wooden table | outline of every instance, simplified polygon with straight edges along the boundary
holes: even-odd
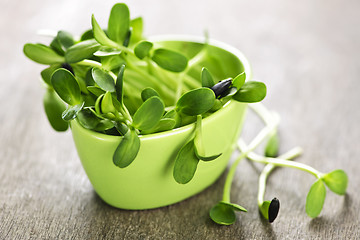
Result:
[[[0,63],[1,75],[0,100],[0,239],[249,239],[360,239],[360,209],[360,143],[360,108],[360,42],[359,19],[360,2],[356,0],[341,1],[309,0],[295,2],[283,0],[265,1],[191,1],[142,0],[127,1],[133,16],[143,15],[146,25],[146,35],[152,35],[168,33],[202,35],[204,29],[208,29],[211,37],[233,45],[245,53],[252,64],[255,79],[263,80],[268,85],[268,95],[264,103],[269,108],[278,112],[282,118],[280,129],[282,153],[295,145],[303,146],[305,154],[296,160],[308,164],[324,172],[339,168],[344,169],[350,178],[346,197],[336,195],[328,191],[323,211],[318,219],[310,219],[305,212],[305,198],[314,178],[305,173],[290,169],[278,169],[269,180],[266,197],[270,199],[275,196],[281,200],[281,208],[278,219],[271,225],[260,217],[256,202],[258,173],[262,165],[253,165],[246,161],[240,163],[232,189],[232,200],[246,207],[250,212],[238,214],[236,224],[227,227],[214,224],[208,216],[208,211],[221,197],[225,174],[213,185],[201,193],[178,204],[158,209],[142,211],[129,211],[112,208],[103,202],[94,192],[80,164],[70,133],[55,133],[47,122],[42,106],[42,97],[44,90],[40,87],[39,72],[43,67],[27,60],[22,53],[22,45],[27,42],[46,42],[47,38],[36,36],[37,29],[65,29],[77,34],[89,27],[91,13],[95,13],[100,23],[105,27],[110,8],[116,1],[89,1],[1,0],[0,5],[1,52]],[[244,133],[245,139],[250,139],[261,127],[260,121],[250,114]]]

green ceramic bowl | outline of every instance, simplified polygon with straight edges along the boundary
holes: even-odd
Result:
[[[113,153],[121,140],[121,137],[106,135],[83,128],[76,120],[71,122],[72,135],[82,164],[89,179],[98,195],[108,204],[115,207],[125,209],[147,209],[165,206],[181,201],[201,191],[216,181],[225,169],[235,147],[236,141],[240,133],[247,106],[246,104],[230,101],[221,109],[203,120],[203,135],[205,149],[208,155],[222,153],[218,159],[210,162],[200,162],[194,177],[188,184],[179,184],[174,180],[172,175],[174,162],[177,152],[188,140],[194,130],[194,124],[189,125],[166,132],[140,136],[141,146],[138,155],[131,165],[122,169],[115,166],[112,160]],[[247,60],[239,51],[223,43],[210,41],[211,52],[217,55],[222,63],[214,61],[206,65],[216,78],[234,76],[244,69],[249,79],[251,73]],[[194,55],[201,47],[203,39],[181,37],[163,38],[154,40],[159,44],[180,51],[189,56]]]

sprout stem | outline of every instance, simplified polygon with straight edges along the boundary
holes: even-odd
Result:
[[[276,168],[276,166],[272,164],[267,164],[264,168],[259,177],[258,190],[258,203],[259,207],[261,206],[264,200],[265,191],[267,178],[272,171]],[[279,158],[284,159],[285,159],[288,161],[293,159],[300,155],[303,151],[302,148],[298,147],[296,147],[292,149],[284,154],[280,155]]]
[[[302,163],[296,162],[291,162],[285,159],[279,158],[274,158],[264,157],[254,153],[249,153],[247,156],[248,159],[257,162],[268,164],[272,164],[276,166],[280,166],[287,167],[296,168],[310,173],[316,177],[316,178],[321,179],[323,175],[323,173],[322,173],[308,165]],[[240,146],[239,147],[241,150]]]
[[[273,122],[263,128],[253,140],[247,147],[247,148],[243,150],[239,157],[235,160],[230,169],[225,182],[223,196],[223,201],[228,202],[230,202],[230,196],[231,186],[234,176],[237,167],[241,160],[244,158],[266,139],[276,128],[279,122],[279,118],[276,114],[273,119]]]

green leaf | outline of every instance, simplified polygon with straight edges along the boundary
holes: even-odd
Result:
[[[181,72],[185,70],[187,66],[188,62],[188,59],[183,55],[177,52],[170,50],[161,48],[155,50],[152,57],[152,60],[160,66],[160,67],[169,71],[176,72]]]
[[[329,188],[329,189],[335,193],[340,195],[344,195],[346,192],[347,187],[348,183],[348,179],[347,175],[343,170],[339,169],[338,169],[324,175],[322,179]]]
[[[100,57],[113,56],[118,55],[122,52],[121,51],[113,48],[107,47],[103,47],[101,48],[94,53],[92,54],[95,56]]]
[[[132,34],[132,28],[130,28],[129,31],[128,31],[126,36],[123,42],[123,46],[126,47],[128,47],[130,43],[130,41]]]
[[[58,31],[57,37],[61,45],[66,49],[67,49],[73,45],[74,45],[74,41],[73,37],[69,32],[63,31]]]
[[[206,112],[212,108],[215,102],[215,95],[213,91],[211,89],[207,88],[200,88],[189,91],[181,96],[176,105],[176,110],[187,115],[193,116],[202,114]]]
[[[155,96],[146,100],[138,109],[135,113],[133,119],[133,126],[141,130],[148,130],[152,128],[157,125],[163,115],[164,111],[164,104],[160,98]]]
[[[126,134],[129,130],[128,126],[125,124],[121,122],[115,122],[115,125],[116,129],[122,136]]]
[[[47,68],[42,71],[41,72],[41,76],[44,82],[50,86],[52,86],[51,81],[51,77],[53,73],[56,69],[60,68],[60,65],[58,64],[54,64]]]
[[[164,119],[160,119],[159,123],[154,127],[150,129],[145,131],[141,131],[141,134],[145,135],[143,134],[157,133],[170,130],[174,128],[176,123],[176,121],[174,119],[170,118],[162,118]]]
[[[88,86],[87,88],[89,92],[90,92],[96,96],[97,97],[98,97],[103,94],[105,94],[105,91],[98,87],[94,86]]]
[[[122,3],[118,3],[113,6],[111,10],[109,19],[108,24],[108,34],[110,39],[122,45],[129,30],[130,22],[130,15],[129,10],[126,4]]]
[[[141,93],[141,97],[144,102],[148,99],[154,96],[160,97],[158,93],[153,88],[149,87],[148,87],[144,89],[143,89]]]
[[[93,14],[92,16],[92,30],[95,38],[97,42],[101,44],[109,47],[116,48],[118,47],[118,44],[115,42],[111,40],[106,36],[105,32],[101,29],[94,16]]]
[[[321,179],[318,179],[311,187],[306,200],[306,213],[312,218],[314,218],[318,216],[322,210],[326,195],[326,189],[324,184]]]
[[[222,108],[223,106],[222,101],[218,100],[220,99],[215,99],[215,101],[213,106],[210,110],[210,111],[214,112]]]
[[[122,67],[120,66],[126,63],[125,62],[123,58],[121,56],[117,55],[113,55],[113,56],[102,57],[101,60],[102,68],[108,70],[108,71]]]
[[[140,148],[140,140],[135,130],[129,130],[124,136],[113,155],[113,161],[115,165],[121,168],[125,168],[126,167],[132,163],[136,157]]]
[[[51,80],[54,89],[63,101],[73,106],[81,103],[81,93],[79,85],[75,78],[71,73],[71,72],[65,69],[61,68],[60,68],[53,73]]]
[[[23,51],[26,56],[30,59],[38,63],[42,64],[49,65],[57,63],[61,63],[65,61],[64,57],[58,55],[55,51],[48,47],[44,45],[40,44],[34,44],[28,43],[24,45]]]
[[[93,39],[94,39],[94,35],[93,34],[92,29],[88,29],[88,30],[84,32],[81,36],[80,40],[81,42],[86,40]]]
[[[68,121],[72,120],[76,118],[79,112],[83,107],[84,105],[84,101],[83,103],[73,106],[69,105],[67,109],[62,113],[62,119],[66,121]]]
[[[143,35],[142,37],[143,31],[143,18],[142,20],[141,16],[130,21],[130,26],[132,29],[132,35],[130,41],[130,45],[138,42],[143,39]]]
[[[106,92],[103,97],[101,103],[101,112],[104,114],[111,113],[115,113],[116,111],[116,110],[113,104],[112,97],[111,93],[110,92]]]
[[[218,224],[223,225],[229,225],[233,224],[236,220],[235,210],[236,211],[242,211],[247,212],[247,210],[241,206],[236,204],[229,203],[221,201],[222,202],[217,203],[210,211],[210,216],[213,221]]]
[[[102,132],[110,129],[114,127],[114,123],[111,120],[105,119],[101,120],[100,121],[93,130],[100,132]]]
[[[140,59],[142,59],[149,55],[151,48],[152,50],[153,45],[154,44],[148,41],[141,41],[135,46],[134,51],[135,55]]]
[[[101,107],[101,103],[103,98],[105,94],[101,94],[103,95],[98,96],[97,100],[96,98],[95,106],[94,106],[96,114],[100,115],[102,114]]]
[[[170,118],[175,119],[175,118],[177,114],[175,110],[176,109],[173,109],[167,112],[166,113],[164,116],[164,118]]]
[[[63,48],[59,40],[57,35],[56,38],[55,36],[50,44],[50,48],[54,50],[55,52],[61,56],[65,55],[63,54],[65,53]]]
[[[265,148],[265,156],[268,157],[276,157],[278,154],[279,144],[279,140],[277,132],[273,132],[275,133],[271,134],[269,139],[268,140],[267,144]]]
[[[97,115],[95,111],[91,108],[88,107],[84,108],[78,113],[77,118],[78,121],[84,128],[92,130],[101,132],[114,128],[114,123],[110,120],[101,118],[101,117]]]
[[[239,74],[233,79],[232,86],[235,87],[238,91],[244,84],[246,79],[246,75],[245,72],[243,72]]]
[[[124,96],[123,87],[123,82],[125,67],[124,63],[120,68],[119,73],[117,77],[116,83],[115,86],[117,100],[119,101],[120,105],[123,105],[123,94]]]
[[[201,75],[202,87],[206,87],[210,88],[214,86],[215,84],[215,83],[211,74],[207,69],[208,68],[203,67],[202,70]]]
[[[57,96],[53,90],[48,89],[45,94],[43,99],[43,103],[46,115],[53,129],[57,131],[66,131],[68,128],[68,123],[62,119],[62,113],[66,108],[65,104],[61,101],[61,99]]]
[[[181,184],[185,184],[189,182],[193,177],[196,171],[199,160],[196,156],[195,154],[194,147],[194,142],[195,141],[191,140],[182,147],[178,153],[176,157],[173,172],[173,176],[176,182],[180,183]]]
[[[94,53],[100,48],[100,44],[93,39],[89,39],[91,40],[86,40],[76,44],[72,46],[66,50],[65,55],[66,62],[71,63],[75,63],[91,57],[92,57],[93,53]]]
[[[156,127],[156,128],[154,132],[159,132],[166,131],[170,130],[174,128],[176,123],[174,119],[166,118],[162,118],[164,119],[161,119]]]
[[[84,128],[89,129],[95,129],[96,127],[102,119],[99,118],[94,112],[89,109],[91,108],[84,108],[77,114],[77,118],[79,122]]]
[[[266,94],[266,86],[264,83],[260,82],[252,81],[248,81],[250,82],[245,82],[244,84],[233,97],[236,101],[249,103],[258,102],[262,101],[265,98]]]
[[[115,92],[115,85],[114,80],[111,76],[111,75],[104,71],[98,68],[93,68],[92,71],[92,76],[94,80],[100,88],[104,90],[104,91]]]

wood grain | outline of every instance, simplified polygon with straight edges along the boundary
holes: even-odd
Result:
[[[360,239],[360,190],[359,158],[360,120],[360,61],[359,0],[342,1],[308,0],[298,2],[282,0],[266,1],[204,1],[184,1],[146,0],[128,1],[133,16],[144,15],[147,35],[169,33],[202,35],[204,29],[208,29],[211,37],[232,44],[247,55],[253,67],[254,77],[265,82],[268,87],[268,96],[264,102],[269,108],[279,112],[282,118],[280,129],[282,152],[298,144],[305,149],[305,153],[298,161],[309,164],[324,172],[339,168],[345,169],[349,176],[348,194],[344,197],[328,192],[323,211],[318,219],[310,219],[305,212],[306,193],[315,179],[307,174],[291,169],[279,169],[270,177],[266,197],[270,199],[275,196],[281,200],[281,209],[277,220],[270,225],[260,217],[256,206],[257,178],[262,165],[252,165],[245,161],[241,163],[232,187],[232,200],[246,207],[250,212],[239,214],[236,224],[228,227],[215,225],[209,218],[208,211],[221,197],[225,175],[203,192],[178,204],[154,210],[138,211],[129,211],[112,208],[104,203],[94,192],[80,164],[70,133],[57,133],[51,130],[42,108],[42,90],[38,75],[42,67],[27,60],[22,53],[22,45],[27,42],[47,42],[46,38],[34,35],[38,29],[63,29],[78,33],[90,27],[90,16],[93,11],[104,26],[111,7],[115,1],[89,1],[1,0],[0,5],[1,52],[0,69],[2,74],[0,92],[0,239]],[[261,126],[260,121],[249,115],[243,137],[250,139]]]

